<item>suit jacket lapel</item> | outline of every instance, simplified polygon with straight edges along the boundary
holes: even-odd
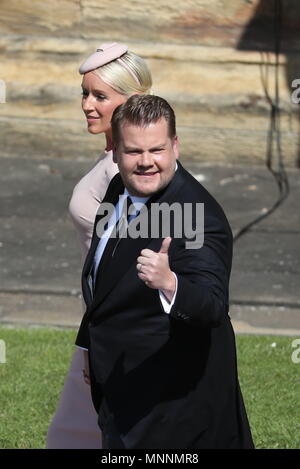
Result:
[[[90,248],[87,255],[84,265],[82,273],[82,290],[85,302],[88,308],[91,306],[93,299],[93,293],[92,278],[91,274],[96,250],[100,239],[98,236],[96,231],[98,222],[105,216],[105,214],[99,215],[97,213],[95,220],[93,231],[92,239]],[[111,182],[111,184],[106,193],[104,198],[101,203],[107,202],[116,205],[118,201],[119,196],[124,190],[124,186],[122,182],[121,178],[118,173]]]
[[[141,250],[147,247],[151,243],[151,248],[159,250],[162,242],[162,238],[156,239],[151,239],[151,204],[155,202],[160,203],[165,202],[172,203],[177,193],[181,188],[184,182],[182,165],[178,164],[178,168],[171,182],[164,190],[156,194],[149,199],[142,210],[147,218],[149,226],[147,238],[141,238],[133,239],[129,237],[121,239],[115,252],[114,256],[110,261],[105,273],[101,278],[101,286],[99,281],[96,285],[95,294],[91,308],[93,310],[97,307],[117,284],[124,275],[136,262],[137,258],[140,254]],[[92,258],[94,258],[95,249],[94,248]]]

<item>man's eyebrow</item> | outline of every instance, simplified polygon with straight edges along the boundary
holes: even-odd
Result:
[[[138,147],[134,146],[128,146],[124,145],[124,150],[127,151],[142,151],[142,149]]]
[[[135,146],[128,146],[124,145],[124,151],[134,151],[139,152],[143,151],[143,149]],[[167,144],[162,143],[162,144],[155,145],[149,148],[149,151],[160,150],[164,149],[166,145]]]

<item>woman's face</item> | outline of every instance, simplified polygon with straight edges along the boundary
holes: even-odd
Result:
[[[107,136],[111,137],[111,118],[115,108],[126,101],[128,97],[121,94],[116,91],[104,82],[99,76],[92,72],[89,72],[84,75],[82,83],[82,109],[86,116],[88,127],[88,131],[93,134],[105,133]]]

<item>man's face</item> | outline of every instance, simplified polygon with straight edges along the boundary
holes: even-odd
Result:
[[[166,120],[163,118],[156,123],[152,123],[146,127],[140,127],[125,122],[120,129],[120,141],[114,151],[114,160],[118,165],[119,171],[122,178],[123,182],[129,193],[135,196],[144,197],[150,196],[167,186],[174,174],[176,165],[176,160],[179,156],[178,144],[178,140],[177,136],[171,139],[168,133],[168,125]]]

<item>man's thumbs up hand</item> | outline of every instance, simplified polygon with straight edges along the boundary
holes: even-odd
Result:
[[[168,299],[173,297],[176,289],[176,280],[169,266],[169,257],[168,253],[172,237],[168,237],[163,240],[159,253],[149,249],[145,249],[141,251],[140,255],[137,259],[137,265],[138,277],[145,282],[148,287],[161,290]]]
[[[159,253],[169,254],[168,253],[169,247],[172,240],[172,238],[170,237],[168,237],[164,239],[161,246]]]

